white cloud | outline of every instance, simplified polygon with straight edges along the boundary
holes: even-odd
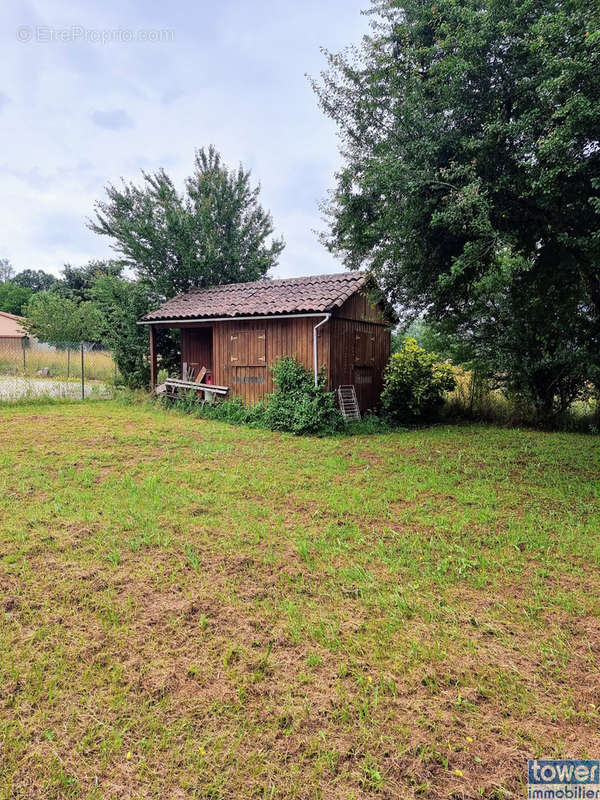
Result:
[[[276,274],[289,275],[340,270],[311,230],[322,226],[318,204],[332,185],[338,158],[334,126],[321,113],[304,73],[317,74],[324,66],[320,45],[336,50],[357,40],[368,24],[358,11],[367,0],[307,0],[302,4],[289,0],[226,0],[218,5],[184,0],[175,4],[135,1],[80,2],[76,8],[66,0],[39,0],[9,8],[1,28],[5,80],[0,89],[3,141],[0,153],[0,173],[7,207],[3,212],[4,234],[0,255],[9,257],[16,268],[41,268],[57,272],[65,261],[76,263],[111,254],[109,243],[86,229],[85,222],[108,182],[139,178],[140,169],[166,168],[180,187],[192,167],[194,149],[213,143],[232,166],[241,161],[262,185],[261,201],[273,214],[276,232],[288,242]],[[99,31],[173,31],[173,41],[149,42],[36,41],[37,27]],[[16,40],[17,28],[29,26],[33,40],[23,43]]]
[[[99,127],[111,130],[121,130],[127,128],[131,128],[135,126],[134,121],[126,111],[122,109],[114,109],[116,110],[102,111],[100,110],[92,112],[91,117],[93,123]]]

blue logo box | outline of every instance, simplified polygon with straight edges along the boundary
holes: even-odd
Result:
[[[559,785],[596,787],[600,788],[600,760],[536,760],[528,761],[528,780],[530,785]],[[589,795],[585,794],[577,796],[586,797]],[[589,796],[597,796],[595,792]]]

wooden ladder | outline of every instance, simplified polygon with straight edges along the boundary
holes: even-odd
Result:
[[[361,418],[354,384],[352,385],[338,386],[338,401],[340,410],[343,416],[347,420],[360,420]]]

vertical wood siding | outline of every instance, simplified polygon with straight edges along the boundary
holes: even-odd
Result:
[[[182,361],[197,369],[204,366],[210,371],[213,367],[212,328],[207,327],[199,329],[182,329]]]
[[[9,336],[0,336],[0,351],[21,352],[24,346],[26,347],[30,344],[26,336],[21,338]]]
[[[234,320],[214,323],[198,323],[182,329],[182,360],[192,364],[200,352],[198,342],[203,335],[203,329],[212,328],[212,369],[214,383],[230,387],[230,395],[236,395],[249,404],[257,403],[274,390],[271,367],[282,356],[293,356],[309,370],[313,370],[313,327],[320,322],[319,317],[276,320],[238,321]],[[327,324],[318,330],[318,365],[325,368],[326,376],[329,384],[330,336]]]
[[[382,307],[371,303],[366,292],[356,292],[335,313],[330,322],[330,336],[333,343],[331,365],[331,385],[334,390],[341,385],[354,384],[360,409],[364,411],[377,405],[383,386],[383,373],[390,357],[391,341],[391,329],[387,327],[384,313]]]
[[[349,318],[353,320],[386,323],[385,315],[380,305],[371,303],[367,292],[359,291],[353,294],[335,313],[336,316]]]
[[[383,386],[383,373],[390,356],[390,330],[382,325],[333,317],[331,321],[331,338],[334,343],[335,356],[332,358],[331,383],[333,390],[342,385],[354,384],[361,411],[375,407],[378,403]],[[365,342],[369,343],[368,359],[364,357],[363,347]]]
[[[235,320],[212,323],[194,323],[182,328],[182,360],[191,363],[199,361],[212,370],[214,383],[229,387],[231,395],[239,396],[245,403],[254,404],[274,390],[271,367],[282,355],[293,356],[309,370],[313,370],[313,329],[320,321],[319,317],[308,318]],[[390,356],[391,334],[381,308],[370,303],[367,295],[358,291],[318,329],[318,367],[325,369],[327,385],[332,389],[344,384],[354,384],[361,411],[377,405],[382,388],[383,372]],[[212,346],[210,336],[206,329],[212,330]]]

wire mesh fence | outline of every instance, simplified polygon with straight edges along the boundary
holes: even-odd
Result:
[[[12,339],[0,339],[0,401],[47,396],[61,398],[84,398],[92,396],[109,396],[117,378],[117,368],[110,352],[95,344],[80,342],[67,342],[49,346],[24,337]]]

